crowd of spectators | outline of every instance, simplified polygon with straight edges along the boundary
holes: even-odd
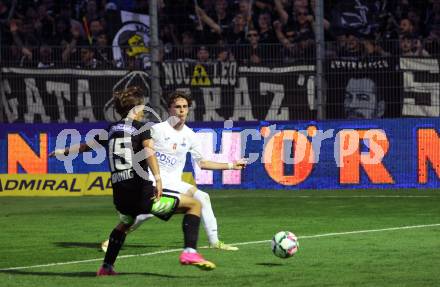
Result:
[[[158,0],[159,30],[162,60],[181,60],[207,62],[236,60],[246,64],[289,63],[309,59],[313,61],[315,53],[315,0]],[[18,66],[45,68],[53,67],[104,68],[115,67],[112,45],[115,36],[122,24],[120,10],[148,14],[148,0],[76,0],[66,1],[44,0],[0,0],[0,26],[1,54],[0,62]],[[363,57],[396,55],[426,57],[440,55],[440,0],[325,0],[324,26],[327,57]]]

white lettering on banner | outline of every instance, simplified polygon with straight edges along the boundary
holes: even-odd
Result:
[[[78,114],[75,118],[75,122],[83,122],[86,118],[87,120],[88,118],[89,122],[95,122],[96,120],[93,112],[92,103],[88,80],[84,80],[80,79],[78,81],[78,87],[77,104]]]
[[[195,121],[195,114],[194,110],[195,110],[197,106],[197,103],[193,98],[191,107],[189,107],[189,112],[187,117],[187,121],[190,122]]]
[[[182,84],[183,83],[189,86],[190,80],[189,63],[185,62],[176,62],[174,63],[163,63],[162,65],[164,70],[165,76],[165,81],[166,85]]]
[[[252,107],[250,99],[247,78],[243,77],[239,77],[239,87],[235,88],[234,99],[234,108],[233,115],[231,119],[236,121],[241,120],[252,121],[256,120],[252,113]]]
[[[165,77],[165,84],[168,85],[183,85],[181,84],[189,85],[193,74],[197,66],[190,66],[188,62],[175,62],[171,63],[163,63],[162,66],[164,71]],[[236,62],[223,62],[219,63],[217,62],[210,65],[201,65],[206,70],[211,71],[211,67],[213,72],[208,74],[213,77],[208,79],[211,80],[213,85],[235,86],[236,82],[237,72],[238,68]]]
[[[404,92],[412,93],[412,95],[416,94],[423,95],[429,94],[430,98],[430,105],[418,105],[416,99],[417,95],[413,97],[409,97],[404,93],[402,113],[403,116],[423,116],[436,117],[440,116],[440,82],[416,82],[414,78],[414,72],[429,72],[430,74],[439,75],[439,62],[435,59],[423,59],[401,58],[400,63],[402,69],[408,71],[404,71],[403,76]]]
[[[331,69],[372,69],[370,68],[377,69],[387,68],[390,66],[387,60],[383,59],[384,60],[370,61],[366,62],[361,60],[359,61],[345,60],[335,60],[331,61],[330,65]]]
[[[221,149],[220,153],[215,153],[216,138],[216,134],[213,130],[212,132],[197,132],[196,135],[199,141],[202,142],[202,153],[206,159],[219,162],[232,162],[239,159],[241,154],[241,137],[240,133],[227,131],[222,132],[221,143]],[[213,170],[201,170],[197,164],[193,162],[196,184],[213,184]],[[241,170],[224,170],[222,173],[222,180],[223,184],[241,184]]]
[[[235,86],[236,81],[237,69],[237,63],[235,62],[223,62],[219,63],[217,62],[212,66],[214,66],[213,73],[213,84],[218,85],[228,85]]]
[[[61,123],[66,123],[67,121],[65,113],[65,110],[63,98],[70,102],[71,100],[70,89],[70,85],[67,83],[57,82],[47,81],[46,84],[46,89],[49,95],[50,94],[55,94],[57,100],[57,104],[59,113],[59,117],[58,122]]]
[[[416,99],[412,98],[404,97],[402,115],[436,117],[440,115],[440,110],[439,91],[440,87],[439,83],[422,83],[414,81],[414,75],[412,71],[404,71],[404,91],[407,92],[419,93],[424,94],[428,93],[430,96],[430,106],[424,105],[420,105],[416,104]]]
[[[182,84],[184,76],[185,71],[186,70],[182,69],[182,65],[174,65],[174,70],[175,80],[176,84]]]
[[[222,121],[225,119],[219,115],[218,114],[216,110],[221,108],[221,88],[219,87],[210,88],[206,87],[201,88],[203,95],[205,106],[206,113],[203,116],[203,120],[206,121]]]
[[[269,92],[273,94],[274,97],[268,112],[266,116],[266,120],[289,120],[289,112],[287,107],[281,107],[281,105],[285,95],[284,92],[284,86],[280,84],[277,84],[261,82],[260,85],[260,94],[263,96],[267,96]]]
[[[13,122],[18,119],[18,99],[16,98],[7,99],[7,98],[6,94],[11,95],[12,93],[9,82],[7,79],[5,79],[1,81],[0,87],[0,91],[1,101],[3,106],[9,123]]]
[[[173,67],[172,63],[162,63],[163,68],[165,76],[165,84],[168,85],[173,84]]]
[[[38,89],[34,78],[25,78],[24,80],[26,87],[25,92],[26,90],[26,103],[27,111],[24,115],[24,119],[26,123],[33,123],[36,115],[40,115],[42,123],[49,123],[51,119],[46,113],[41,96]]]

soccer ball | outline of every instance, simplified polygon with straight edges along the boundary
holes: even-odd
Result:
[[[294,255],[298,250],[299,244],[296,235],[291,232],[287,231],[280,231],[273,236],[271,243],[272,252],[278,257],[283,258],[288,258]]]

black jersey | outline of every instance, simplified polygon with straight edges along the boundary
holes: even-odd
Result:
[[[147,162],[144,154],[143,141],[151,138],[150,130],[144,128],[142,123],[135,120],[131,121],[124,120],[111,124],[108,130],[107,154],[111,172],[111,176],[113,191],[113,197],[115,206],[121,213],[135,216],[142,213],[149,213],[154,195],[154,190],[152,184],[147,178]]]

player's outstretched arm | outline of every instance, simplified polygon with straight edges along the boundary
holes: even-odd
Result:
[[[240,170],[245,168],[247,164],[247,162],[244,158],[239,160],[227,163],[216,162],[207,160],[201,160],[197,163],[201,169],[214,170]]]
[[[93,147],[89,144],[85,143],[81,143],[81,144],[74,145],[69,148],[69,147],[64,148],[66,149],[58,149],[53,151],[49,153],[49,157],[54,157],[58,155],[64,155],[66,156],[72,153],[80,153],[88,151],[92,149]]]
[[[66,156],[70,154],[73,154],[85,152],[89,151],[93,149],[96,150],[100,148],[103,148],[107,143],[107,135],[105,134],[98,134],[91,140],[89,140],[85,143],[76,144],[62,149],[57,149],[49,153],[49,157],[62,156],[62,155]]]

